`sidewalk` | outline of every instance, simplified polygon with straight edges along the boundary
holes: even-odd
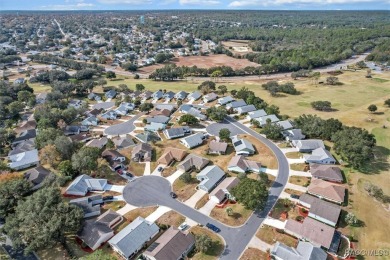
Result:
[[[151,175],[151,162],[145,162],[144,176],[145,175]]]
[[[264,252],[267,252],[267,250],[271,250],[273,247],[273,245],[271,245],[261,240],[257,237],[256,238],[255,234],[248,244],[247,248],[248,247],[249,249],[249,247],[258,249]]]
[[[312,176],[310,172],[299,171],[291,170],[290,168],[290,176],[296,176],[309,177],[311,178]]]
[[[280,220],[269,217],[268,217],[264,220],[263,224],[268,225],[274,227],[278,229],[284,229],[286,224],[286,221],[280,221]]]
[[[124,186],[122,185],[115,185],[107,184],[105,187],[105,191],[113,191],[121,193],[123,192]]]

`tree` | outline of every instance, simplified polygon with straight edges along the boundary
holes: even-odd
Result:
[[[223,121],[226,115],[227,115],[227,111],[225,107],[221,106],[217,107],[211,107],[206,110],[206,113],[209,118],[215,121],[219,122]]]
[[[61,175],[64,176],[74,177],[76,173],[73,169],[72,164],[70,160],[67,160],[60,162],[57,168]]]
[[[385,100],[384,105],[388,106],[389,108],[390,106],[390,99],[386,99],[388,100]]]
[[[330,111],[332,110],[331,103],[332,102],[326,101],[313,101],[312,103],[311,101],[311,105],[315,110],[322,111]]]
[[[55,139],[54,144],[57,150],[60,154],[62,159],[65,160],[69,160],[71,157],[74,151],[74,145],[73,143],[68,137],[64,136],[59,136]]]
[[[228,216],[232,216],[233,212],[233,209],[231,207],[227,207],[226,210],[226,212]]]
[[[100,79],[96,82],[98,83],[96,84],[102,87],[107,84],[107,81],[104,79]]]
[[[212,91],[216,90],[216,84],[212,81],[206,81],[202,82],[198,87],[198,91],[199,90],[204,94],[206,94]]]
[[[216,70],[212,72],[210,76],[212,78],[217,79],[223,75],[222,71],[220,70]]]
[[[48,164],[52,167],[56,167],[58,165],[59,161],[60,154],[58,152],[55,146],[51,144],[49,144],[47,145],[41,149],[39,155],[40,155],[40,159],[43,164]]]
[[[23,90],[24,91],[19,91],[17,95],[18,95],[18,101],[26,103],[32,98],[35,98],[34,94],[29,91]]]
[[[370,106],[369,104],[368,110],[372,113],[376,112],[377,110],[377,106],[373,104],[371,104]]]
[[[50,128],[43,129],[45,128],[41,129],[40,129],[37,134],[36,139],[37,148],[39,149],[49,144],[54,144],[54,140],[59,136],[63,136],[63,132],[58,129]]]
[[[212,241],[210,237],[204,234],[200,234],[202,235],[197,235],[195,238],[195,246],[198,252],[206,253],[212,246]]]
[[[266,184],[261,181],[248,178],[245,178],[240,181],[238,185],[234,187],[231,191],[232,195],[248,209],[255,210],[262,210],[266,203],[268,196],[268,192]]]
[[[280,126],[276,124],[270,123],[272,122],[267,122],[262,128],[260,132],[262,134],[266,135],[267,138],[273,140],[281,140],[283,139],[283,135],[282,134],[283,128]]]
[[[0,183],[0,217],[6,217],[14,212],[14,210],[17,205],[18,201],[22,199],[25,194],[29,191],[32,186],[29,182],[21,178],[16,178],[18,179],[2,180]],[[14,173],[11,175],[15,175]]]
[[[199,120],[194,116],[189,114],[185,114],[181,116],[179,121],[177,122],[180,124],[186,123],[188,125],[194,125],[199,123]]]
[[[146,87],[142,84],[136,84],[136,85],[135,87],[137,91],[141,91],[142,92],[145,88]]]
[[[226,92],[227,94],[227,90],[228,91],[226,86],[224,85],[220,85],[218,88],[220,93],[224,96]]]
[[[100,152],[98,148],[92,147],[86,147],[84,146],[76,153],[72,155],[72,165],[73,169],[79,172],[90,172],[96,169],[98,165],[97,162],[98,157],[100,156]]]
[[[53,187],[44,187],[26,198],[26,200],[19,202],[14,214],[9,215],[6,219],[6,223],[4,229],[10,237],[17,247],[26,243],[26,253],[45,247],[46,248],[54,245],[59,242],[63,242],[65,238],[65,234],[75,234],[80,229],[84,214],[81,208],[75,205],[70,204],[64,201],[59,190]]]
[[[192,179],[191,174],[188,172],[183,173],[180,177],[179,177],[181,181],[182,181],[187,184],[190,183],[191,183]]]
[[[155,107],[153,105],[152,103],[144,103],[140,105],[139,110],[142,112],[148,112]]]
[[[353,226],[357,226],[359,224],[359,220],[358,219],[353,213],[349,212],[345,217],[345,221],[348,225]]]
[[[7,108],[9,116],[14,117],[12,118],[19,116],[19,113],[22,112],[25,106],[22,102],[18,101],[15,101],[11,103],[7,106]]]
[[[106,78],[111,79],[116,78],[116,76],[115,72],[111,71],[107,71],[106,74]]]
[[[219,132],[219,138],[222,140],[226,140],[226,141],[230,139],[230,134],[231,134],[230,130],[226,128],[222,128]]]
[[[339,79],[338,78],[334,76],[329,76],[331,77],[327,77],[326,80],[326,84],[331,85],[336,85],[340,84],[339,81]]]

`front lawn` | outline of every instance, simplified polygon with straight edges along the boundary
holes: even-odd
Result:
[[[286,157],[292,159],[300,159],[302,156],[303,155],[299,152],[289,152],[285,154]]]
[[[241,260],[257,260],[268,259],[268,255],[267,253],[255,248],[249,248],[245,250],[240,259]]]
[[[205,194],[199,201],[198,200],[195,206],[195,209],[199,209],[203,207],[209,200],[209,194]]]
[[[269,215],[270,217],[283,220],[287,217],[290,219],[294,219],[294,221],[297,216],[299,216],[298,207],[296,207],[294,203],[288,199],[279,199],[276,203]]]
[[[153,206],[151,207],[139,208],[132,210],[124,215],[124,220],[121,224],[116,227],[116,233],[120,231],[133,221],[135,219],[138,217],[146,218],[148,216],[154,212],[158,207],[157,206]]]
[[[105,210],[109,210],[110,209],[116,211],[122,208],[126,205],[126,202],[122,201],[114,201],[110,202],[105,202],[103,206],[101,207]]]
[[[190,253],[188,257],[193,260],[211,260],[218,259],[222,252],[224,248],[224,244],[222,239],[217,235],[204,227],[195,226],[190,229],[190,233],[191,231],[195,236],[203,234],[206,235],[211,238],[212,242],[212,246],[211,247],[208,251],[204,253],[200,252],[196,252],[196,250],[193,251],[195,252]]]
[[[177,194],[178,198],[178,200],[185,201],[190,198],[190,197],[196,193],[196,187],[198,183],[197,179],[195,178],[196,174],[196,172],[192,172],[191,174],[192,178],[190,182],[191,183],[186,183],[180,179],[180,176],[178,179],[177,178],[173,184],[173,191]]]
[[[223,208],[214,207],[214,208],[211,212],[210,217],[211,217],[227,225],[232,226],[240,226],[244,224],[254,211],[245,208],[242,204],[238,203],[235,204],[228,204]],[[226,210],[229,206],[232,210],[232,212],[231,216],[229,216]]]
[[[136,176],[143,176],[144,174],[145,167],[145,163],[134,162],[132,161],[128,166],[128,171],[132,174]]]
[[[287,188],[288,189],[283,190],[287,193],[293,195],[301,196],[303,193],[303,192]]]
[[[293,184],[298,185],[305,187],[309,186],[310,182],[311,182],[311,178],[302,176],[292,176],[289,178],[289,182]]]
[[[308,169],[308,165],[304,163],[292,163],[294,164],[290,164],[290,168],[291,170],[300,171],[307,171]]]
[[[263,241],[267,243],[272,245],[278,241],[288,246],[292,247],[296,247],[298,243],[297,239],[287,234],[278,232],[276,229],[267,225],[264,225],[256,234],[257,237]]]
[[[177,227],[181,225],[185,220],[185,217],[175,211],[172,210],[164,214],[159,218],[156,221],[156,223],[164,225],[172,226]]]

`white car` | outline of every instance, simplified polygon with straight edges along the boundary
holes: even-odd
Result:
[[[185,230],[190,226],[185,222],[181,224],[178,228],[180,231],[184,231]]]

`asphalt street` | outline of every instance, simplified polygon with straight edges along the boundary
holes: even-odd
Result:
[[[122,135],[127,134],[131,132],[135,129],[134,123],[137,119],[143,115],[145,114],[143,113],[139,113],[129,120],[123,123],[113,125],[105,129],[104,132],[105,135],[114,136]]]
[[[216,129],[223,128],[229,125],[229,129],[233,129],[237,133],[246,133],[251,135],[259,140],[269,147],[275,153],[279,166],[279,172],[274,183],[269,192],[269,197],[265,207],[261,212],[255,212],[242,227],[230,227],[225,225],[220,222],[209,217],[177,200],[170,197],[171,187],[170,183],[164,178],[157,176],[144,176],[131,182],[124,188],[123,195],[126,202],[135,206],[142,207],[159,205],[166,206],[195,221],[203,225],[209,223],[213,224],[221,229],[220,234],[225,241],[225,249],[219,259],[232,260],[240,259],[239,258],[254,235],[263,222],[274,205],[282,192],[284,187],[288,181],[289,173],[289,166],[286,158],[282,152],[276,145],[253,130],[230,118],[226,118],[225,122],[219,125],[214,123],[211,132]]]

